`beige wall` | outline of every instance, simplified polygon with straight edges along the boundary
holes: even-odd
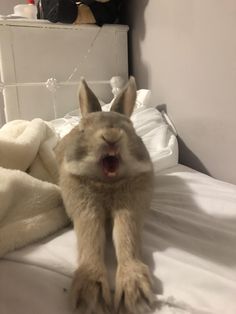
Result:
[[[208,173],[217,178],[236,184],[236,0],[231,0],[130,0],[127,19],[131,25],[130,38],[130,52],[131,70],[137,79],[139,87],[151,88],[153,95],[153,102],[157,104],[166,104],[168,113],[176,125],[180,138],[181,162]]]
[[[0,15],[5,15],[12,14],[13,12],[13,7],[18,4],[23,3],[27,3],[27,1],[21,0],[0,0]]]

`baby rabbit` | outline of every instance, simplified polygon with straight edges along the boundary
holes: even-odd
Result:
[[[107,223],[112,223],[112,233],[118,264],[116,276],[116,284],[114,300],[115,313],[144,314],[149,312],[154,300],[148,267],[140,261],[140,234],[143,221],[143,216],[149,208],[152,194],[153,182],[153,167],[148,153],[141,139],[137,135],[129,118],[135,106],[136,94],[135,80],[132,76],[123,91],[117,96],[112,105],[110,112],[102,112],[99,102],[84,80],[82,80],[79,95],[79,101],[82,118],[79,124],[66,136],[61,140],[56,149],[57,160],[60,170],[60,185],[66,210],[73,222],[78,242],[79,264],[72,285],[70,294],[73,307],[81,314],[97,314],[114,313],[111,308],[112,303],[104,257]]]

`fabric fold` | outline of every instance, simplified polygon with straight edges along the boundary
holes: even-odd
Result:
[[[56,184],[58,176],[55,158],[53,150],[58,140],[56,133],[49,124],[40,119],[35,119],[31,121],[17,120],[8,123],[0,129],[0,176],[1,180],[0,187],[0,257],[11,251],[36,241],[50,234],[67,225],[69,220],[65,213],[60,191],[59,187]]]

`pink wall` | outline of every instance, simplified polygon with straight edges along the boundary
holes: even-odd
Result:
[[[172,119],[179,133],[180,141],[181,162],[201,171],[208,173],[217,178],[236,184],[236,2],[232,0],[208,0],[204,1],[194,0],[130,0],[126,19],[131,26],[130,35],[130,60],[131,70],[136,77],[139,87],[152,89],[152,100],[154,104],[166,104],[168,114]]]

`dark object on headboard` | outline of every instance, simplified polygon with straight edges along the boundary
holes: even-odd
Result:
[[[44,19],[54,23],[60,22],[63,23],[72,23],[76,20],[78,13],[78,9],[77,5],[75,1],[67,0],[39,0],[37,5],[38,11],[37,18],[40,19]]]
[[[98,1],[93,1],[89,0],[89,2],[93,2],[92,3],[88,5],[93,14],[98,25],[109,24],[113,23],[118,22],[119,18],[120,9],[121,9],[122,0],[112,0],[103,3]],[[83,0],[82,3],[86,4],[87,0]]]
[[[99,25],[108,24],[114,23],[119,21],[119,16],[123,0],[109,0],[102,2],[105,0],[83,0],[78,3],[74,0],[39,0],[37,6],[38,10],[37,19],[45,19],[51,22],[55,23],[59,22],[73,24],[71,23],[80,24],[95,24]]]

